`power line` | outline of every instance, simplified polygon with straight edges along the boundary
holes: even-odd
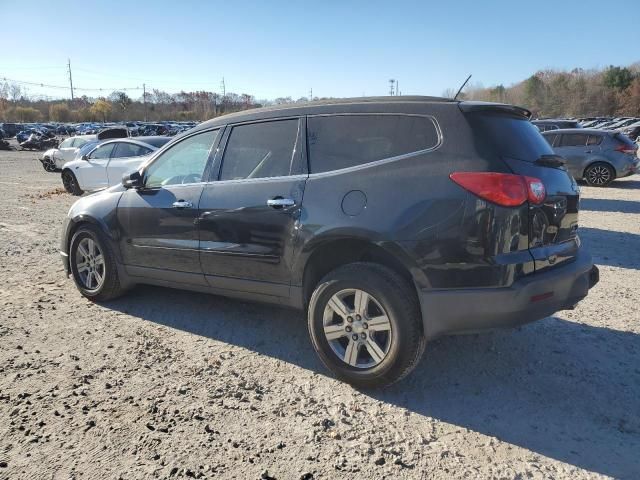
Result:
[[[42,83],[13,79],[5,77],[2,77],[2,80],[6,82],[11,82],[24,85],[37,86],[45,88],[65,89],[65,90],[69,89],[69,86],[54,85]],[[73,91],[94,91],[98,92],[111,91],[119,91],[140,90],[144,89],[141,87],[115,87],[109,88],[105,87],[99,88],[95,88],[73,87]]]

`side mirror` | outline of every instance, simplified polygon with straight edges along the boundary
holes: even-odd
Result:
[[[133,188],[138,188],[142,187],[142,175],[139,171],[135,171],[123,175],[122,180],[122,184],[126,189]]]
[[[85,154],[81,156],[81,159],[87,161],[88,159],[88,158],[87,154]]]

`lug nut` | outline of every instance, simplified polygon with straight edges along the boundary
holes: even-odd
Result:
[[[347,319],[348,322],[351,323],[353,322],[353,318],[350,316],[348,316]]]
[[[366,333],[362,332],[364,333],[361,333],[361,337],[362,339],[366,339]]]
[[[351,332],[352,331],[352,327],[350,326],[346,326],[345,330],[348,332]]]
[[[359,321],[361,320],[361,316],[360,315],[356,315],[356,320]]]
[[[358,336],[357,334],[353,334],[352,337],[353,340],[358,340]]]
[[[368,329],[368,325],[365,321],[363,324],[363,327],[364,329]]]

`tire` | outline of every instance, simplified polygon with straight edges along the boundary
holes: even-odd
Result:
[[[74,174],[69,170],[64,170],[61,175],[63,184],[65,190],[73,195],[78,196],[82,195],[84,193],[80,187],[76,178]]]
[[[69,251],[69,265],[75,284],[82,295],[93,301],[106,301],[116,298],[125,292],[120,283],[118,275],[116,260],[113,251],[101,232],[91,225],[80,226],[71,239]],[[87,280],[91,277],[88,272],[92,270],[97,272],[98,276],[92,275],[93,282]],[[91,248],[92,242],[95,248]]]
[[[313,346],[324,365],[342,380],[362,388],[370,388],[387,386],[405,377],[418,363],[424,350],[425,344],[419,305],[413,286],[393,271],[381,265],[369,263],[354,263],[340,267],[326,275],[319,283],[312,294],[308,309],[308,327]],[[357,307],[358,298],[363,299],[364,295],[358,291],[368,294],[368,302],[363,309]],[[335,306],[335,299],[341,299],[342,305]],[[370,347],[374,341],[379,348]],[[328,339],[326,331],[333,337]]]
[[[56,170],[55,164],[53,160],[49,157],[46,157],[42,160],[42,164],[45,171],[50,172],[55,172]]]
[[[598,162],[588,166],[585,170],[584,175],[585,181],[589,186],[600,187],[607,187],[616,177],[616,173],[612,166],[603,162]]]

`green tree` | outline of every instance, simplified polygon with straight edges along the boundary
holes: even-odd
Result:
[[[629,69],[625,67],[610,66],[604,73],[603,81],[606,86],[619,91],[627,89],[631,84],[635,77],[634,73]]]
[[[524,99],[528,107],[537,115],[543,114],[546,95],[546,87],[544,81],[537,75],[533,75],[524,81]]]

